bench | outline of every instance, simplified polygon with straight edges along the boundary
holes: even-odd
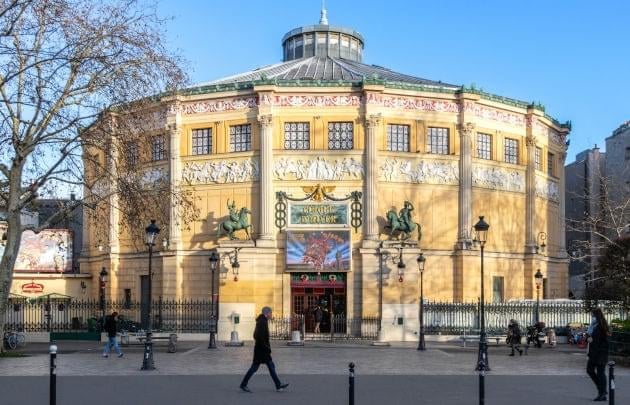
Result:
[[[463,343],[463,347],[466,347],[466,342],[469,341],[479,342],[480,338],[480,335],[466,335],[464,332],[464,335],[460,336],[460,341],[461,339]],[[503,335],[493,335],[491,336],[486,336],[486,340],[489,341],[494,340],[498,346],[500,342],[506,340],[507,336]]]
[[[120,342],[121,346],[136,345],[143,345],[146,340],[146,333],[126,333],[124,332],[120,334]],[[177,333],[169,333],[168,336],[164,336],[153,334],[151,338],[151,342],[163,342],[167,343],[167,353],[175,353],[177,350]]]

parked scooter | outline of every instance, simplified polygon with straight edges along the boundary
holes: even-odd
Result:
[[[545,341],[546,334],[545,333],[545,322],[537,322],[536,324],[527,327],[527,345],[534,344],[537,348],[541,348]]]

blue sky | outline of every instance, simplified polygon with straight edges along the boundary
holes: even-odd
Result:
[[[562,0],[498,1],[380,1],[328,0],[326,4],[330,24],[350,27],[360,32],[365,38],[364,63],[381,65],[402,73],[454,84],[474,85],[488,92],[521,100],[542,102],[549,114],[562,122],[570,119],[573,125],[567,163],[573,161],[577,153],[597,143],[603,150],[605,138],[623,122],[630,119],[630,30],[628,26],[630,2],[621,0],[596,2]],[[281,37],[292,28],[318,23],[321,0],[233,0],[229,1],[159,0],[159,14],[174,17],[167,27],[168,45],[185,57],[192,83],[208,81],[281,61]]]

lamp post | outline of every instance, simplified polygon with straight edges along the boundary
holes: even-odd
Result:
[[[540,270],[541,269],[538,269],[534,276],[535,280],[536,291],[537,295],[536,300],[536,311],[535,316],[536,324],[538,324],[540,320],[539,317],[540,292],[543,282],[543,275]]]
[[[211,271],[211,295],[212,295],[210,320],[209,331],[209,342],[208,349],[217,349],[216,345],[217,321],[217,315],[215,310],[218,299],[218,291],[215,291],[216,274],[215,274],[219,257],[216,252],[213,251],[211,254],[209,259]]]
[[[143,360],[141,370],[154,370],[155,368],[153,357],[152,342],[152,318],[151,314],[152,298],[152,256],[156,238],[160,231],[160,230],[155,223],[155,220],[151,220],[150,225],[145,228],[145,235],[146,237],[145,242],[149,249],[148,290],[148,307],[147,311],[148,319],[148,327],[146,333]]]
[[[417,349],[423,351],[427,348],[425,346],[424,325],[424,313],[423,309],[424,305],[423,286],[423,273],[425,265],[426,259],[421,252],[418,256],[417,261],[419,273],[420,285],[420,292],[419,315],[419,341]]]
[[[102,269],[100,273],[99,272],[100,301],[101,313],[102,311],[102,316],[101,321],[104,326],[105,318],[106,304],[105,291],[107,278],[108,274],[104,266]]]
[[[231,264],[232,269],[234,277],[233,279],[236,283],[238,280],[240,266],[240,264],[238,260],[238,252],[241,248],[236,248],[234,252],[234,259]]]
[[[484,221],[484,216],[480,216],[478,222],[474,225],[476,241],[480,244],[480,257],[481,261],[480,274],[481,281],[480,292],[480,338],[478,358],[476,371],[490,371],[487,350],[487,339],[485,327],[485,309],[484,304],[485,300],[484,293],[484,249],[487,238],[489,224]]]

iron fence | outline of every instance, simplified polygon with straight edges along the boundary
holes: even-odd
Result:
[[[95,330],[103,313],[108,314],[114,311],[120,313],[125,329],[146,328],[148,307],[139,302],[119,301],[107,301],[105,311],[98,300],[40,299],[10,299],[4,317],[6,330],[15,330],[29,332],[75,332]],[[379,317],[347,317],[343,315],[334,315],[332,319],[325,319],[321,325],[321,333],[313,333],[313,323],[303,315],[272,319],[269,324],[271,338],[291,340],[291,331],[299,330],[303,339],[310,340],[334,339],[338,340],[377,339]],[[150,305],[154,329],[184,333],[208,333],[211,308],[211,300],[158,300]],[[424,307],[425,334],[461,334],[479,328],[479,303],[425,302]],[[485,316],[488,333],[505,333],[509,319],[516,319],[522,327],[535,323],[536,302],[517,302],[513,303],[485,303]],[[587,323],[591,320],[588,307],[580,301],[557,303],[541,302],[539,307],[540,319],[549,327],[562,328],[571,323]],[[599,304],[608,319],[627,319],[628,315],[621,305],[609,302]]]
[[[328,318],[323,320],[320,327],[321,332],[315,333],[312,329],[312,323],[309,323],[309,330],[305,326],[305,315],[295,315],[291,317],[275,318],[269,320],[270,338],[280,340],[290,340],[292,331],[299,331],[302,340],[332,340],[336,341],[343,340],[373,340],[377,338],[379,317],[350,318],[343,315],[333,315],[332,320]]]
[[[460,303],[426,302],[424,306],[424,319],[425,333],[432,334],[459,334],[480,328],[479,317],[480,303]],[[484,308],[486,329],[488,333],[502,334],[506,333],[508,324],[511,319],[515,320],[523,327],[534,324],[536,320],[536,302],[485,303]],[[539,305],[539,320],[545,323],[546,327],[557,328],[564,328],[571,323],[589,324],[591,317],[589,307],[581,301],[561,302],[543,302]],[[622,306],[614,302],[601,302],[600,306],[609,320],[616,319],[627,319],[628,313]]]

